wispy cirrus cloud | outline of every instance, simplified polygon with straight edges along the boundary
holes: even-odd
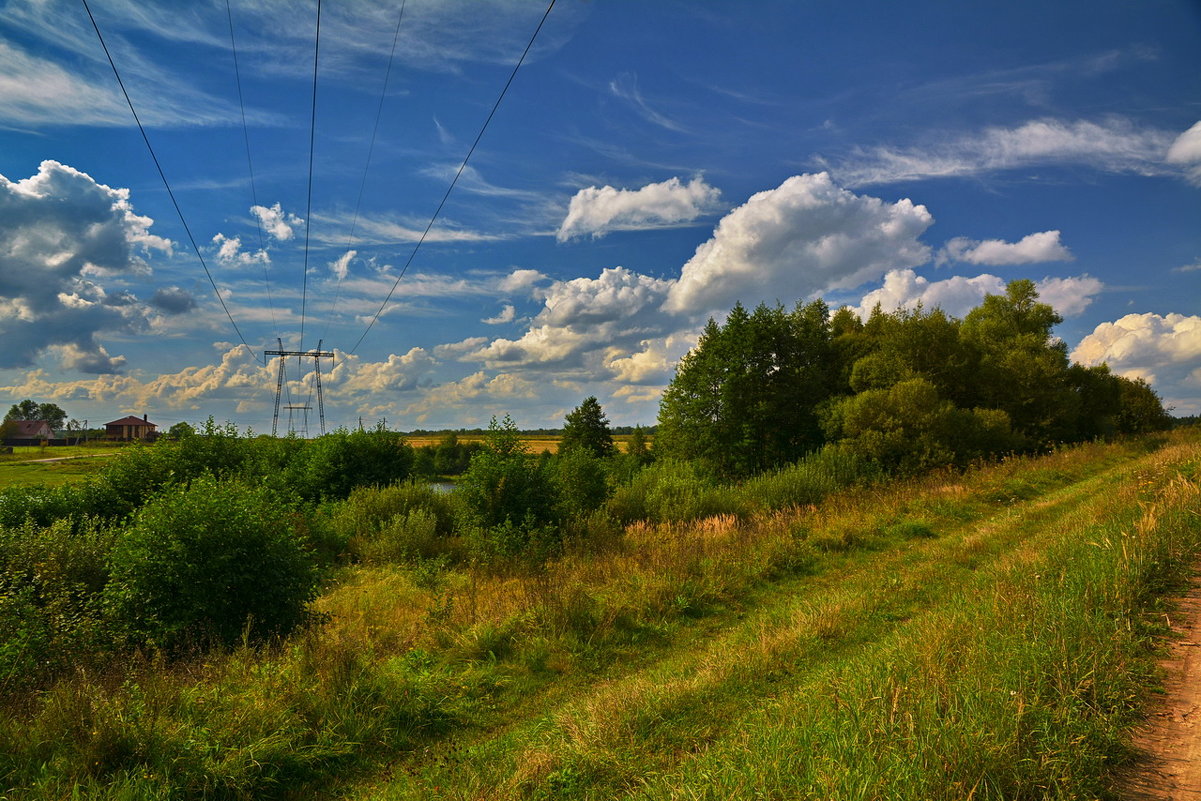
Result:
[[[1177,173],[1178,169],[1164,161],[1177,135],[1167,131],[1138,126],[1126,119],[1114,117],[1100,121],[1044,119],[1030,121],[1014,127],[989,127],[977,133],[935,140],[909,147],[882,146],[857,148],[845,159],[828,165],[831,172],[846,186],[859,186],[944,177],[964,177],[1033,166],[1065,164],[1080,165],[1107,172],[1158,175]]]
[[[64,125],[133,126],[133,122],[87,16],[71,0],[41,0],[4,5],[5,26],[38,41],[37,56],[10,41],[0,43],[0,116],[7,126]],[[195,77],[180,72],[158,55],[163,48],[200,47],[217,54],[210,68],[233,72],[229,25],[224,2],[147,3],[136,0],[111,0],[93,11],[145,125],[156,126],[237,125],[241,122],[239,105],[229,98],[197,88]],[[470,64],[513,64],[542,13],[523,2],[492,0],[485,5],[471,0],[449,0],[437,3],[411,3],[406,7],[395,58],[408,68],[451,74]],[[237,4],[233,10],[239,60],[245,75],[302,79],[311,70],[315,14],[313,4],[300,0],[266,0],[252,4]],[[381,81],[381,58],[390,52],[398,15],[397,7],[362,0],[350,0],[322,10],[321,67],[323,81],[361,85]],[[564,8],[553,31],[544,32],[525,63],[531,63],[565,44],[579,12]],[[252,105],[244,110],[250,124],[285,125],[286,118]]]
[[[609,83],[608,90],[610,94],[624,101],[643,119],[659,127],[678,133],[687,131],[685,127],[673,119],[652,107],[644,97],[639,87],[637,75],[631,72],[623,72]]]

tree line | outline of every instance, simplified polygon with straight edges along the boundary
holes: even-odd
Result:
[[[1059,444],[1170,428],[1171,418],[1146,382],[1115,375],[1105,366],[1087,367],[1071,362],[1065,345],[1051,331],[1063,318],[1041,301],[1031,280],[1011,281],[1004,295],[990,295],[960,320],[935,307],[883,312],[878,305],[865,321],[845,306],[832,315],[820,299],[791,310],[761,305],[751,312],[738,303],[722,325],[709,320],[696,347],[681,360],[660,404],[655,454],[700,461],[721,477],[745,476],[796,461],[807,453],[826,447],[843,449],[894,471],[909,472],[1013,452],[1036,451]]]

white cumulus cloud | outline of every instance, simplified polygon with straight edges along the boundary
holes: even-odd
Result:
[[[1194,414],[1201,412],[1201,316],[1192,315],[1143,313],[1130,314],[1112,322],[1101,323],[1075,347],[1071,355],[1073,359],[1087,365],[1107,363],[1114,372],[1129,377],[1143,377],[1161,394],[1167,406],[1174,407],[1177,413]]]
[[[53,347],[66,368],[96,373],[113,372],[121,367],[122,357],[110,356],[96,338],[103,333],[128,333],[145,329],[149,309],[127,292],[108,293],[98,282],[105,278],[150,272],[143,258],[151,252],[171,253],[171,242],[150,232],[153,221],[134,212],[128,189],[115,189],[99,183],[85,173],[49,159],[41,163],[36,175],[14,182],[0,175],[0,334],[6,346],[0,356],[0,367],[28,367],[39,354]]]
[[[775,189],[758,193],[720,220],[711,239],[699,246],[691,259],[683,266],[679,282],[673,286],[663,307],[667,312],[704,312],[731,307],[737,299],[750,306],[761,301],[791,300],[832,288],[854,287],[891,269],[918,265],[930,259],[930,249],[917,239],[934,221],[925,207],[904,199],[892,203],[839,188],[825,172],[791,177]]]
[[[598,238],[614,230],[632,230],[689,223],[705,213],[713,210],[720,197],[720,190],[708,185],[701,177],[695,177],[686,185],[678,178],[674,177],[666,181],[650,184],[636,190],[618,189],[611,186],[583,188],[570,201],[568,212],[555,237],[560,241],[587,235]]]
[[[951,261],[983,265],[1002,266],[1058,261],[1072,261],[1074,257],[1066,246],[1060,241],[1061,233],[1058,229],[1028,235],[1013,244],[997,239],[979,241],[961,237],[949,240],[939,254],[937,260],[940,264]]]
[[[544,307],[531,321],[529,329],[518,339],[496,339],[461,358],[484,361],[488,366],[561,362],[591,354],[600,346],[645,335],[649,326],[657,334],[665,323],[657,311],[673,282],[633,272],[622,267],[604,269],[596,279],[583,277],[566,281],[556,281],[543,290]]]
[[[851,308],[864,320],[878,303],[885,313],[898,309],[913,309],[919,304],[928,309],[938,308],[955,317],[961,317],[980,304],[987,294],[1004,295],[1007,282],[997,275],[983,274],[971,277],[957,276],[932,282],[911,269],[892,270],[886,275],[882,286],[867,293],[858,306]],[[1103,288],[1103,283],[1088,275],[1065,278],[1046,278],[1036,284],[1041,301],[1049,304],[1065,317],[1075,316],[1083,311]]]
[[[489,325],[497,325],[511,322],[515,319],[516,313],[515,307],[511,304],[504,304],[500,313],[493,317],[485,318],[480,321]]]
[[[251,213],[257,218],[263,230],[276,240],[283,241],[289,240],[293,236],[295,227],[304,224],[304,220],[293,214],[282,210],[281,203],[278,202],[271,206],[253,205],[250,209]]]

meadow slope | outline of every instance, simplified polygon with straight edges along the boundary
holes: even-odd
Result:
[[[353,565],[340,569],[316,604],[326,621],[271,647],[246,647],[167,665],[148,657],[100,674],[79,671],[22,705],[9,705],[0,724],[0,762],[10,798],[678,799],[777,798],[845,799],[1111,798],[1113,769],[1130,761],[1130,733],[1156,689],[1167,599],[1183,588],[1201,547],[1201,441],[1193,430],[1164,437],[1067,448],[1057,453],[838,492],[817,506],[684,523],[636,524],[569,545],[567,553],[549,562],[484,569],[426,561],[411,565]]]

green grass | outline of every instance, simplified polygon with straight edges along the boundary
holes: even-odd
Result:
[[[58,446],[14,446],[11,454],[0,454],[0,488],[37,485],[56,486],[74,481],[94,473],[105,464],[104,458],[118,453],[123,444],[113,443],[94,443],[86,445]],[[65,458],[64,461],[46,462],[40,460]]]
[[[36,462],[28,461],[12,462],[0,464],[0,489],[9,487],[42,485],[49,486],[56,486],[79,480],[97,472],[106,463],[102,455],[90,457],[75,458],[60,462]]]
[[[541,568],[495,570],[385,565],[345,568],[317,604],[329,622],[269,648],[212,653],[168,667],[149,655],[132,663],[68,677],[37,696],[9,699],[0,722],[0,773],[9,798],[624,798],[1104,798],[1111,768],[1125,758],[1126,733],[1155,684],[1154,661],[1163,597],[1179,587],[1200,546],[1197,436],[1180,433],[1156,450],[1138,443],[1082,446],[1045,457],[837,492],[817,506],[677,523],[632,523],[621,536],[579,546]]]

